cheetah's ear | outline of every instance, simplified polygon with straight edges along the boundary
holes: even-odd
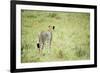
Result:
[[[55,28],[55,26],[53,26],[53,31]]]

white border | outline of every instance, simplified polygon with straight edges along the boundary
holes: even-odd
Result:
[[[42,6],[28,5],[16,5],[16,69],[27,68],[32,68],[47,67],[61,66],[65,66],[78,65],[83,65],[90,64],[94,64],[94,10],[92,9],[87,9],[79,8],[75,8],[61,7],[56,7],[46,6]],[[91,47],[90,52],[90,60],[86,60],[76,61],[70,61],[56,62],[45,62],[31,63],[21,63],[21,49],[20,51],[21,47],[21,9],[34,10],[38,10],[53,11],[62,11],[66,12],[64,11],[69,12],[86,12],[90,13],[90,49]]]

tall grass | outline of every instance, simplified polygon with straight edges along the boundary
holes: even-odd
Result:
[[[39,62],[60,61],[77,60],[83,60],[90,59],[90,26],[90,17],[89,13],[85,13],[65,12],[59,12],[41,11],[36,11],[26,10],[22,10],[21,13],[21,24],[22,28],[21,37],[21,61],[22,63],[35,62]],[[38,53],[38,49],[37,49],[36,45],[38,38],[38,33],[42,31],[46,31],[48,26],[49,25],[53,25],[55,26],[55,30],[53,32],[53,38],[51,46],[51,49],[45,47],[43,51],[43,55],[41,55]]]

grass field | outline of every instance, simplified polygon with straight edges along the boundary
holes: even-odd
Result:
[[[21,61],[22,63],[39,62],[59,61],[79,60],[83,60],[90,59],[90,14],[88,13],[84,13],[66,12],[60,12],[36,11],[26,10],[22,10],[21,13],[21,24],[22,28],[21,37],[22,38],[21,43]],[[38,52],[36,44],[38,39],[38,33],[42,31],[46,31],[48,26],[49,25],[53,25],[55,26],[55,30],[53,32],[53,38],[51,46],[51,49],[47,48],[44,49],[43,52],[46,55],[40,55]],[[48,52],[49,50],[49,54]]]

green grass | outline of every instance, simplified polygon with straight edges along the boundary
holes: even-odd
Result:
[[[39,62],[59,61],[77,60],[83,60],[90,59],[90,14],[88,13],[84,13],[66,12],[56,12],[40,11],[22,10],[21,13],[21,24],[22,28],[21,37],[22,38],[21,43],[21,61],[22,63]],[[45,55],[40,55],[38,52],[36,45],[38,38],[38,33],[44,30],[45,32],[47,29],[48,25],[54,25],[55,27],[55,29],[53,33],[53,38],[51,46],[51,49],[46,48],[43,50],[43,54]]]

